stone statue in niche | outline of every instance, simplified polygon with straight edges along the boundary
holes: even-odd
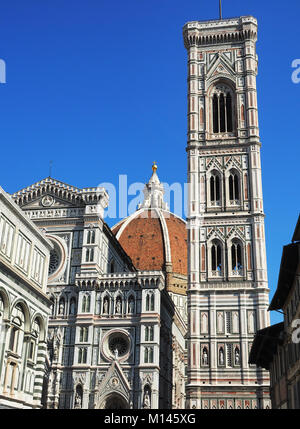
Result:
[[[65,307],[64,300],[61,300],[59,304],[59,315],[63,315],[64,313]]]
[[[108,314],[109,303],[108,302],[108,298],[105,298],[104,301],[103,308],[103,312],[104,314]]]
[[[207,350],[205,347],[203,350],[203,354],[202,359],[203,365],[208,365],[208,355]]]
[[[122,305],[121,304],[121,300],[119,297],[116,302],[116,314],[121,314]]]
[[[61,348],[62,333],[60,329],[61,328],[56,328],[54,333],[53,340],[53,359],[56,360],[57,360],[59,356],[60,346]]]
[[[219,353],[219,363],[220,365],[224,365],[224,353],[223,348],[220,348]]]
[[[236,346],[235,351],[235,363],[237,366],[240,362],[240,353],[238,348]]]
[[[75,302],[72,298],[70,305],[70,315],[74,315],[75,313]]]
[[[75,401],[74,405],[76,409],[77,407],[77,409],[82,407],[82,398],[81,396],[77,391],[75,397]]]
[[[150,395],[149,389],[146,389],[144,395],[143,405],[143,409],[150,409],[151,406]]]
[[[119,352],[117,346],[114,351],[114,356],[115,360],[118,360],[118,356]]]
[[[132,314],[134,313],[134,300],[132,297],[129,301],[129,313]]]

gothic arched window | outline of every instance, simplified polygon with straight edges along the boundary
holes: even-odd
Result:
[[[65,302],[64,298],[61,298],[59,302],[59,315],[64,315],[65,311]]]
[[[229,178],[229,198],[231,203],[235,202],[240,200],[240,194],[239,177],[238,173],[232,170],[230,173]]]
[[[90,249],[86,249],[86,262],[92,262],[94,259],[94,249],[92,248]]]
[[[90,310],[90,295],[86,296],[87,295],[84,295],[82,301],[82,312],[89,312]]]
[[[87,234],[87,244],[91,244],[95,243],[95,231],[93,230],[89,230]]]
[[[80,342],[87,342],[88,340],[88,327],[80,327]]]
[[[222,272],[222,248],[220,243],[216,241],[212,243],[211,250],[211,266],[212,272]]]
[[[153,363],[153,348],[151,347],[146,347],[144,350],[144,363]]]
[[[150,303],[150,311],[154,311],[155,301],[155,299],[154,294],[151,294]]]
[[[148,326],[146,327],[145,328],[145,341],[153,341],[154,337],[154,327],[152,326]]]
[[[242,256],[242,245],[238,242],[233,242],[231,248],[231,263],[233,272],[237,274],[241,274],[241,271],[243,267]]]
[[[79,348],[78,355],[78,363],[86,363],[87,361],[87,348]]]
[[[21,356],[22,355],[23,341],[25,326],[25,314],[20,304],[17,304],[14,308],[12,314],[12,323],[10,335],[9,346],[9,350]]]
[[[212,128],[214,133],[218,133],[233,132],[233,101],[230,89],[225,86],[221,85],[214,88],[214,94],[212,98],[212,116],[213,126]]]
[[[220,178],[218,174],[215,173],[211,176],[210,181],[210,200],[212,205],[215,205],[220,202],[221,197],[220,190]]]

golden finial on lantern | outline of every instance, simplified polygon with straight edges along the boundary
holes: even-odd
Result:
[[[154,161],[152,166],[152,170],[154,174],[155,173],[158,167],[156,161]]]

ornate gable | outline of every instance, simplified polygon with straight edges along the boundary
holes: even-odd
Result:
[[[101,408],[102,403],[109,394],[118,393],[129,401],[130,397],[130,387],[129,383],[118,362],[114,360],[111,365],[103,379],[99,383],[98,388],[98,392],[96,396],[95,407],[97,408]]]
[[[104,188],[100,187],[86,188],[81,189],[76,187],[71,186],[55,179],[48,177],[13,194],[12,197],[19,206],[26,209],[64,208],[77,207],[83,207],[88,204],[93,204],[97,205],[101,201],[104,208],[108,205],[108,196]]]
[[[231,78],[235,76],[235,71],[233,67],[230,62],[228,57],[222,54],[215,54],[214,58],[210,65],[208,66],[207,75],[207,79],[218,76],[230,77]]]

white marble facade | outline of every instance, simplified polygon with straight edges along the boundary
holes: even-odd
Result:
[[[172,371],[164,367],[164,362],[172,361],[172,329],[179,338],[177,343],[182,344],[185,332],[178,332],[172,328],[172,317],[170,312],[175,310],[170,296],[162,293],[166,280],[161,271],[137,271],[117,240],[103,220],[103,209],[108,205],[108,197],[104,189],[96,188],[85,190],[74,188],[53,179],[48,178],[16,193],[12,196],[25,212],[46,235],[52,244],[47,291],[51,302],[51,313],[49,321],[48,340],[49,361],[42,406],[49,408],[153,408],[172,406]],[[161,395],[160,376],[171,387],[168,395]],[[161,338],[170,338],[161,346]]]

